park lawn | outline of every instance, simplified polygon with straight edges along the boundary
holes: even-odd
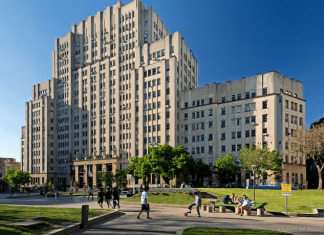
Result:
[[[188,192],[177,191],[175,192],[148,192],[149,199],[149,203],[152,204],[163,204],[182,205],[188,205],[194,202],[194,197]],[[133,196],[122,200],[124,202],[140,202],[141,200],[141,193],[138,193]],[[206,202],[203,198],[203,204],[208,202]]]
[[[324,208],[324,194],[319,190],[292,190],[292,196],[288,196],[288,212],[305,213],[313,213],[313,209],[318,208]],[[281,196],[281,190],[268,190],[256,189],[255,194],[256,202],[261,202],[266,203],[265,208],[267,211],[278,212],[285,212],[285,196]],[[242,196],[244,194],[248,196],[250,200],[253,200],[253,189],[237,188],[199,188],[198,191],[204,191],[209,192],[213,194],[221,201],[225,195],[232,195],[233,192],[236,195]]]
[[[43,207],[14,206],[0,205],[0,234],[13,235],[18,235],[41,234],[46,233],[54,229],[58,229],[68,225],[68,222],[72,223],[81,222],[81,208],[65,208]],[[45,225],[26,228],[12,226],[8,223],[18,222],[24,220],[40,220],[45,221]],[[98,216],[112,212],[114,210],[102,209],[89,209],[89,219]],[[30,218],[38,216],[40,218]]]
[[[182,235],[227,235],[237,234],[256,235],[287,235],[288,233],[274,231],[266,230],[253,230],[239,229],[235,229],[215,228],[190,228],[192,229],[185,230]]]

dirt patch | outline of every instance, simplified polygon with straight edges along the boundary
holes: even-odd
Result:
[[[164,193],[161,195],[166,196],[170,196],[168,193]]]

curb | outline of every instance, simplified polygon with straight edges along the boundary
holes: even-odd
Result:
[[[65,227],[46,234],[44,235],[66,235],[81,229],[81,222],[79,222]],[[119,215],[120,213],[119,211],[115,211],[108,214],[106,214],[89,219],[88,222],[87,227],[94,224],[106,219]]]

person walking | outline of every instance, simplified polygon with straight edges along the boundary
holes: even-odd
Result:
[[[90,187],[88,199],[88,201],[91,195],[92,197],[92,201],[93,199],[93,191],[92,187]]]
[[[103,188],[101,188],[99,193],[98,194],[98,203],[101,208],[103,208],[103,199],[105,195],[104,191],[103,193]],[[91,190],[93,188],[89,189]],[[90,190],[89,192],[90,194]]]
[[[144,190],[144,192],[142,192],[141,199],[141,209],[138,216],[137,217],[139,220],[140,218],[141,213],[145,210],[147,211],[147,219],[151,219],[153,218],[149,217],[149,213],[150,209],[149,205],[148,194],[149,188],[147,185]]]
[[[109,187],[105,194],[105,198],[107,203],[108,209],[109,209],[111,205],[110,202],[112,198],[112,193],[110,188]]]
[[[198,217],[201,217],[200,214],[199,210],[201,205],[201,196],[199,195],[199,191],[198,191],[194,193],[195,197],[195,202],[190,205],[189,206],[189,212],[186,213],[191,213],[191,210],[193,206],[196,206]]]
[[[70,192],[70,197],[72,200],[73,196],[73,187],[71,187]]]
[[[116,187],[113,192],[114,199],[113,204],[115,210],[115,208],[117,204],[119,209],[120,208],[119,201],[119,193],[117,187]]]

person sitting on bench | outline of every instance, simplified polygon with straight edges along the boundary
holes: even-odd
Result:
[[[230,197],[228,196],[230,195],[225,195],[223,198],[222,202],[224,203],[222,204],[232,204],[232,201]]]
[[[244,200],[242,206],[238,205],[238,215],[239,213],[242,217],[243,211],[244,210],[249,210],[251,208],[250,201],[249,201],[247,196],[245,195],[244,194],[243,199]]]

